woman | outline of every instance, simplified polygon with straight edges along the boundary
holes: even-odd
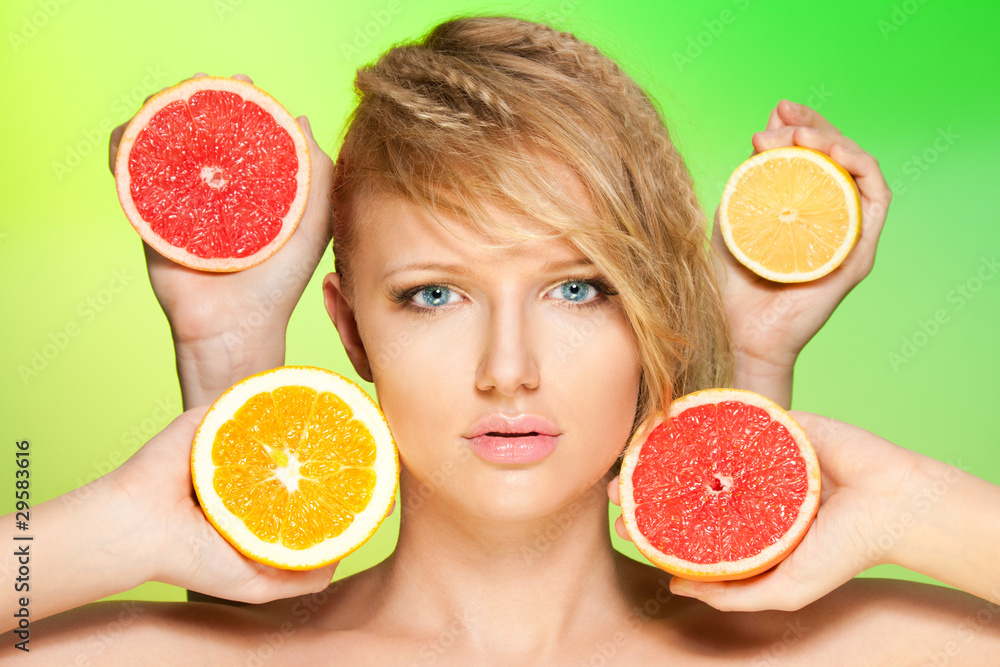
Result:
[[[731,384],[765,392],[788,407],[794,358],[852,286],[869,271],[890,196],[875,161],[813,111],[782,102],[754,143],[755,150],[795,143],[827,152],[855,176],[864,199],[863,241],[835,274],[809,285],[782,289],[750,279],[715,240],[720,260],[712,265],[691,180],[648,97],[595,48],[543,26],[503,17],[449,20],[418,44],[394,48],[358,75],[359,100],[335,169],[328,160],[316,160],[313,184],[333,184],[335,271],[323,281],[325,304],[356,372],[375,385],[402,458],[400,536],[395,552],[380,564],[328,587],[333,567],[302,573],[277,571],[245,560],[212,530],[193,501],[187,469],[189,445],[205,405],[236,380],[284,361],[284,327],[329,238],[330,216],[325,187],[315,187],[302,226],[280,252],[261,266],[235,275],[197,275],[146,250],[151,282],[172,327],[186,411],[120,468],[83,489],[35,508],[38,591],[32,605],[37,649],[50,660],[260,663],[264,661],[359,664],[694,664],[727,659],[849,664],[928,662],[940,654],[983,664],[1000,646],[995,548],[1000,490],[982,480],[894,445],[848,424],[796,412],[815,441],[825,474],[823,507],[807,538],[777,569],[746,582],[694,586],[615,552],[607,530],[607,499],[616,500],[616,461],[634,428],[680,393],[706,386]],[[513,449],[516,466],[501,453],[472,451],[467,440],[482,423],[529,415],[560,438],[551,453]],[[255,605],[192,603],[85,604],[150,579]],[[967,590],[850,577],[877,562],[899,562]],[[254,311],[272,313],[260,328],[241,326]],[[945,484],[923,513],[912,502]]]

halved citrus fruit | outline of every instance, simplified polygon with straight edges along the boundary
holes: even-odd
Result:
[[[858,188],[850,174],[825,154],[808,148],[795,146],[770,149],[754,155],[733,172],[724,190],[720,207],[720,230],[727,246],[738,261],[760,276],[776,282],[803,282],[816,279],[834,270],[846,257],[858,239],[861,227],[861,206]]]
[[[151,97],[128,124],[120,141],[114,169],[119,200],[129,221],[146,242],[164,256],[180,264],[205,271],[228,272],[249,268],[267,259],[283,245],[295,229],[305,209],[310,181],[310,156],[304,132],[289,113],[273,97],[250,83],[230,78],[206,76],[186,80]]]
[[[672,403],[667,419],[659,416],[645,435],[637,432],[626,451],[619,479],[623,519],[627,532],[639,551],[656,566],[680,577],[707,581],[741,579],[765,571],[780,561],[801,541],[818,510],[821,484],[818,461],[804,431],[781,407],[757,393],[733,389],[708,389],[685,395]]]
[[[257,561],[285,569],[314,569],[342,559],[370,538],[389,512],[398,486],[399,469],[398,454],[387,423],[377,404],[355,383],[334,372],[309,366],[284,366],[251,376],[225,391],[207,411],[195,435],[192,453],[192,480],[206,518],[239,552]]]

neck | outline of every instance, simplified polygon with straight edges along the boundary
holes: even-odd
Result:
[[[402,501],[399,538],[395,552],[386,563],[380,598],[385,601],[382,611],[397,619],[406,618],[416,633],[440,634],[443,627],[463,636],[464,642],[485,650],[521,653],[544,651],[546,645],[578,635],[577,627],[590,629],[628,608],[619,588],[615,552],[609,539],[607,486],[610,474],[548,514],[517,521],[487,519],[469,515],[442,494],[430,493],[403,470],[400,487]]]

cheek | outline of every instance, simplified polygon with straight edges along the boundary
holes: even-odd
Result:
[[[559,404],[565,406],[567,422],[587,443],[587,447],[610,451],[613,459],[621,450],[629,434],[635,414],[640,380],[639,360],[624,316],[611,315],[581,323],[564,332],[552,347],[548,362],[550,385],[561,394]]]
[[[439,446],[443,437],[461,435],[469,416],[460,412],[462,396],[471,393],[472,379],[468,377],[460,356],[463,351],[449,337],[431,328],[412,327],[374,341],[373,350],[369,352],[378,399],[403,457],[413,461],[422,451]]]

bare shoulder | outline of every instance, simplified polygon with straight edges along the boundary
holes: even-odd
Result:
[[[278,628],[274,619],[257,609],[198,602],[159,602],[124,600],[97,602],[34,622],[30,641],[30,656],[46,664],[148,664],[155,662],[184,664],[197,655],[199,664],[231,664],[244,661],[246,650]]]
[[[929,664],[995,665],[1000,654],[1000,605],[949,587],[891,579],[869,578],[856,578],[815,603],[797,612],[804,622],[818,629],[829,626],[823,633],[829,635],[831,642],[846,647],[859,642],[878,649],[879,655],[899,657],[895,664]],[[839,633],[835,629],[838,625],[844,629]]]
[[[645,622],[636,624],[637,647],[647,654],[667,650],[686,656],[693,665],[702,657],[723,655],[755,665],[770,665],[787,661],[814,664],[919,665],[996,665],[1000,649],[1000,605],[948,587],[888,579],[856,578],[799,611],[722,612],[698,601],[669,594],[669,576],[653,567],[643,566],[636,579],[633,613]]]

